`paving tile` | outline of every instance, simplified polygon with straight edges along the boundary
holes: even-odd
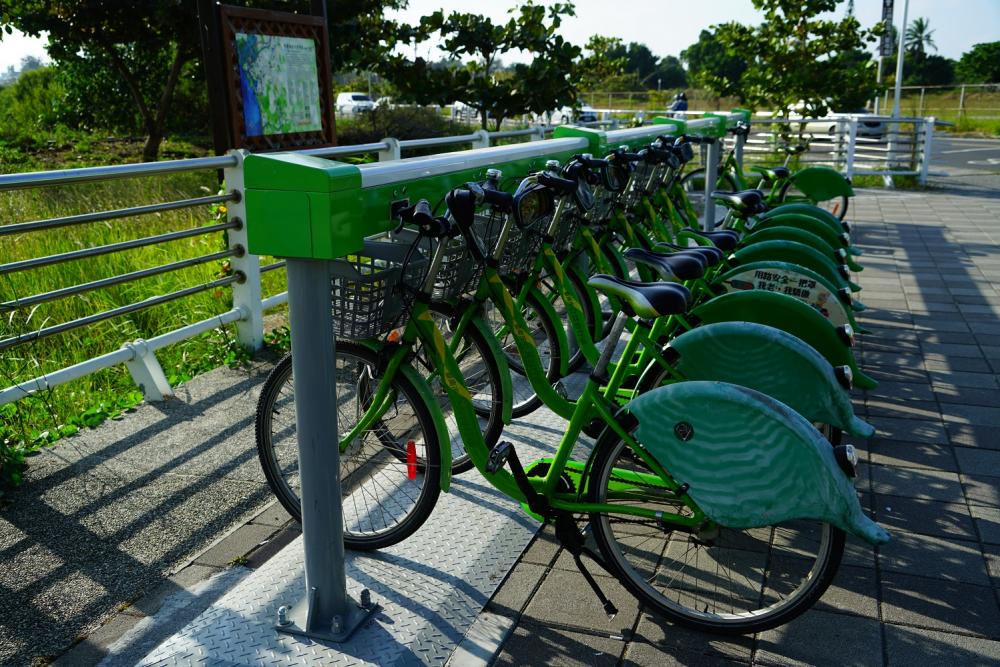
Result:
[[[877,604],[876,594],[877,590],[876,575],[874,569],[866,567],[857,567],[841,564],[833,581],[820,599],[814,605],[814,609],[822,611],[862,616],[869,618],[877,618]]]
[[[992,476],[962,474],[960,478],[963,489],[970,505],[974,504],[995,507],[1000,507],[1000,480]]]
[[[721,664],[750,664],[749,658],[740,660],[708,652],[703,652],[683,649],[672,646],[661,646],[640,642],[635,642],[630,644],[626,652],[625,658],[621,664],[628,667],[646,667],[650,665],[662,665],[666,667],[678,666],[693,667],[701,666],[710,667]]]
[[[285,526],[292,518],[279,502],[275,501],[255,516],[251,521],[251,523],[279,528]]]
[[[880,383],[875,389],[864,391],[866,398],[888,398],[898,400],[931,401],[935,400],[935,396],[930,385],[925,383],[907,382],[897,382],[888,381]]]
[[[901,573],[941,580],[959,582],[985,586],[990,584],[981,550],[976,542],[953,539],[944,539],[897,530],[892,532],[891,542],[880,547],[878,559],[885,579],[887,572]]]
[[[1000,451],[977,448],[955,447],[954,449],[960,472],[967,474],[998,477],[1000,473]]]
[[[624,640],[547,626],[543,624],[523,622],[515,628],[492,665],[500,666],[549,665],[555,667],[599,667],[616,665],[625,647]]]
[[[983,546],[983,550],[987,565],[988,570],[994,587],[1000,587],[1000,546],[988,544]]]
[[[995,667],[1000,661],[1000,642],[950,633],[887,625],[885,629],[886,651],[890,665],[949,665],[967,667]]]
[[[943,404],[952,403],[970,406],[983,406],[1000,407],[1000,391],[989,388],[979,388],[959,387],[951,385],[945,385],[931,384],[932,396]],[[947,405],[942,407],[947,409]]]
[[[921,401],[898,398],[868,398],[865,403],[868,414],[873,417],[892,417],[905,419],[936,420],[941,420],[941,412],[937,401]]]
[[[986,359],[980,358],[957,357],[933,354],[924,355],[923,364],[927,371],[931,372],[936,371],[953,371],[979,373],[990,373],[991,369]]]
[[[970,505],[970,511],[981,541],[985,543],[1000,545],[1000,509],[974,505]]]
[[[990,427],[949,422],[944,425],[951,444],[961,446],[995,450],[1000,449],[1000,430]]]
[[[872,424],[876,427],[878,438],[937,444],[947,442],[947,437],[943,425],[940,421],[931,420],[904,419],[878,416],[872,419]]]
[[[891,532],[899,530],[945,538],[956,538],[968,540],[978,539],[973,517],[965,503],[946,503],[895,496],[875,496],[874,500],[875,511],[878,522]]]
[[[877,621],[863,617],[838,615],[816,610],[810,610],[790,623],[759,635],[755,664],[766,665],[881,665],[882,643],[880,627]]]
[[[879,437],[871,441],[869,448],[872,463],[891,466],[931,469],[940,471],[957,472],[957,467],[951,445],[886,440]]]
[[[1000,607],[987,579],[985,586],[906,575],[889,571],[884,574],[882,582],[882,611],[885,622],[935,629],[954,631],[955,629],[995,639],[1000,639]]]
[[[579,572],[573,572],[566,570],[552,569],[524,611],[525,617],[541,623],[553,623],[577,627],[603,633],[628,634],[638,616],[639,606],[635,597],[613,578],[602,576],[596,577],[604,593],[620,611],[613,620],[609,621],[595,595]]]
[[[878,496],[902,496],[927,500],[958,502],[963,501],[962,490],[957,474],[933,470],[895,468],[875,465],[871,469],[873,492]]]
[[[509,573],[507,577],[494,594],[487,606],[490,611],[507,616],[517,615],[523,609],[548,570],[544,566],[521,562],[517,564]]]
[[[554,530],[551,525],[545,527],[539,531],[522,556],[521,562],[543,565],[547,566],[551,564],[557,553],[561,548],[555,538]]]
[[[194,560],[198,564],[219,567],[224,566],[254,549],[270,537],[275,531],[273,527],[248,524],[235,530]]]
[[[943,421],[994,427],[1000,426],[1000,407],[993,407],[974,405],[947,404],[942,406],[941,410]]]
[[[661,664],[655,660],[642,662],[641,657],[658,655],[667,656],[684,654],[685,659],[681,664],[687,664],[686,659],[694,656],[743,662],[750,662],[753,643],[753,636],[740,636],[728,637],[695,631],[666,621],[644,610],[640,615],[635,634],[636,641],[630,647],[626,657],[626,664],[645,665]],[[635,652],[638,645],[650,646],[654,652],[645,649]]]

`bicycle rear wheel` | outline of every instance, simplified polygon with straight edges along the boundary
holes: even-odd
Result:
[[[601,513],[590,516],[592,530],[608,566],[634,595],[656,612],[675,622],[702,631],[723,634],[744,634],[762,631],[784,624],[805,611],[822,595],[834,577],[844,551],[844,532],[818,521],[792,521],[756,529],[729,529],[721,526],[714,534],[695,535],[659,520]],[[623,440],[613,433],[599,440],[589,483],[589,502],[619,502],[632,506],[639,505],[670,515],[691,515],[690,511],[662,485],[636,483],[634,474],[655,476]]]
[[[832,199],[818,202],[815,202],[797,188],[792,180],[788,180],[779,192],[778,199],[780,203],[804,203],[814,205],[827,211],[842,221],[845,219],[849,204],[849,198],[845,195],[841,195]]]
[[[391,380],[392,394],[383,415],[351,442],[341,454],[340,472],[345,546],[352,549],[367,550],[382,548],[400,542],[418,529],[432,512],[439,495],[440,449],[430,411],[417,389],[400,373]],[[282,358],[267,378],[258,401],[255,424],[255,434],[259,460],[269,485],[281,504],[295,520],[301,521],[301,507],[292,359],[290,354]],[[338,430],[342,435],[354,427],[370,405],[379,380],[376,353],[355,343],[337,341],[334,375],[336,384]],[[328,446],[338,446],[332,437]]]

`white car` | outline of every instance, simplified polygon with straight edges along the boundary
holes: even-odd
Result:
[[[566,124],[596,122],[598,119],[597,113],[591,106],[583,106],[577,111],[570,107],[563,107],[552,112],[551,116],[553,124]]]
[[[358,92],[342,92],[337,95],[336,102],[336,111],[338,115],[346,116],[373,111],[375,107],[374,101],[366,94]]]

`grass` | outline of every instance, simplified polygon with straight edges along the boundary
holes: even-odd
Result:
[[[136,405],[142,398],[123,364],[0,407],[0,484],[18,482],[19,461],[43,445],[87,427],[92,427]],[[125,342],[154,336],[231,309],[231,291],[223,287],[7,349],[0,356],[0,385],[7,387],[117,349]],[[198,172],[0,193],[0,223],[7,224],[200,196],[218,191],[215,172]],[[224,234],[216,233],[24,271],[0,275],[0,303],[65,287],[219,251],[227,247]],[[231,271],[226,260],[197,265],[182,270],[22,308],[0,306],[0,340],[216,279]],[[6,263],[212,224],[225,217],[225,209],[200,207],[66,227],[52,231],[34,231],[0,237],[0,262]],[[248,357],[237,345],[232,326],[159,350],[157,355],[172,386],[222,364],[237,365]],[[115,158],[91,143],[87,146],[58,147],[32,154],[22,154],[5,165],[41,167],[72,161],[109,164]],[[284,290],[283,271],[265,273],[264,295]],[[118,142],[111,144],[115,152],[123,149]],[[126,152],[135,161],[137,152]]]

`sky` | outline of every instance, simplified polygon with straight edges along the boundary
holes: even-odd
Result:
[[[565,21],[560,32],[568,41],[582,45],[595,33],[619,37],[624,41],[645,43],[657,56],[675,55],[696,41],[701,30],[715,24],[731,20],[751,24],[759,22],[760,16],[748,0],[593,0],[576,0],[576,16]],[[908,23],[918,16],[928,18],[940,55],[956,59],[974,44],[1000,40],[1000,0],[910,0]],[[415,22],[423,15],[442,9],[446,11],[473,11],[487,15],[496,20],[506,20],[508,7],[520,4],[515,0],[492,0],[487,3],[471,3],[466,0],[410,0],[408,9],[393,14],[404,20]],[[45,58],[44,41],[16,34],[4,36],[0,44],[0,73],[13,64],[16,68],[25,54]],[[881,17],[882,0],[855,0],[855,14],[864,28],[874,25]],[[895,24],[901,23],[904,0],[895,0]],[[436,59],[444,55],[435,48],[425,48],[417,53]],[[847,2],[842,2],[836,14],[841,15]]]

